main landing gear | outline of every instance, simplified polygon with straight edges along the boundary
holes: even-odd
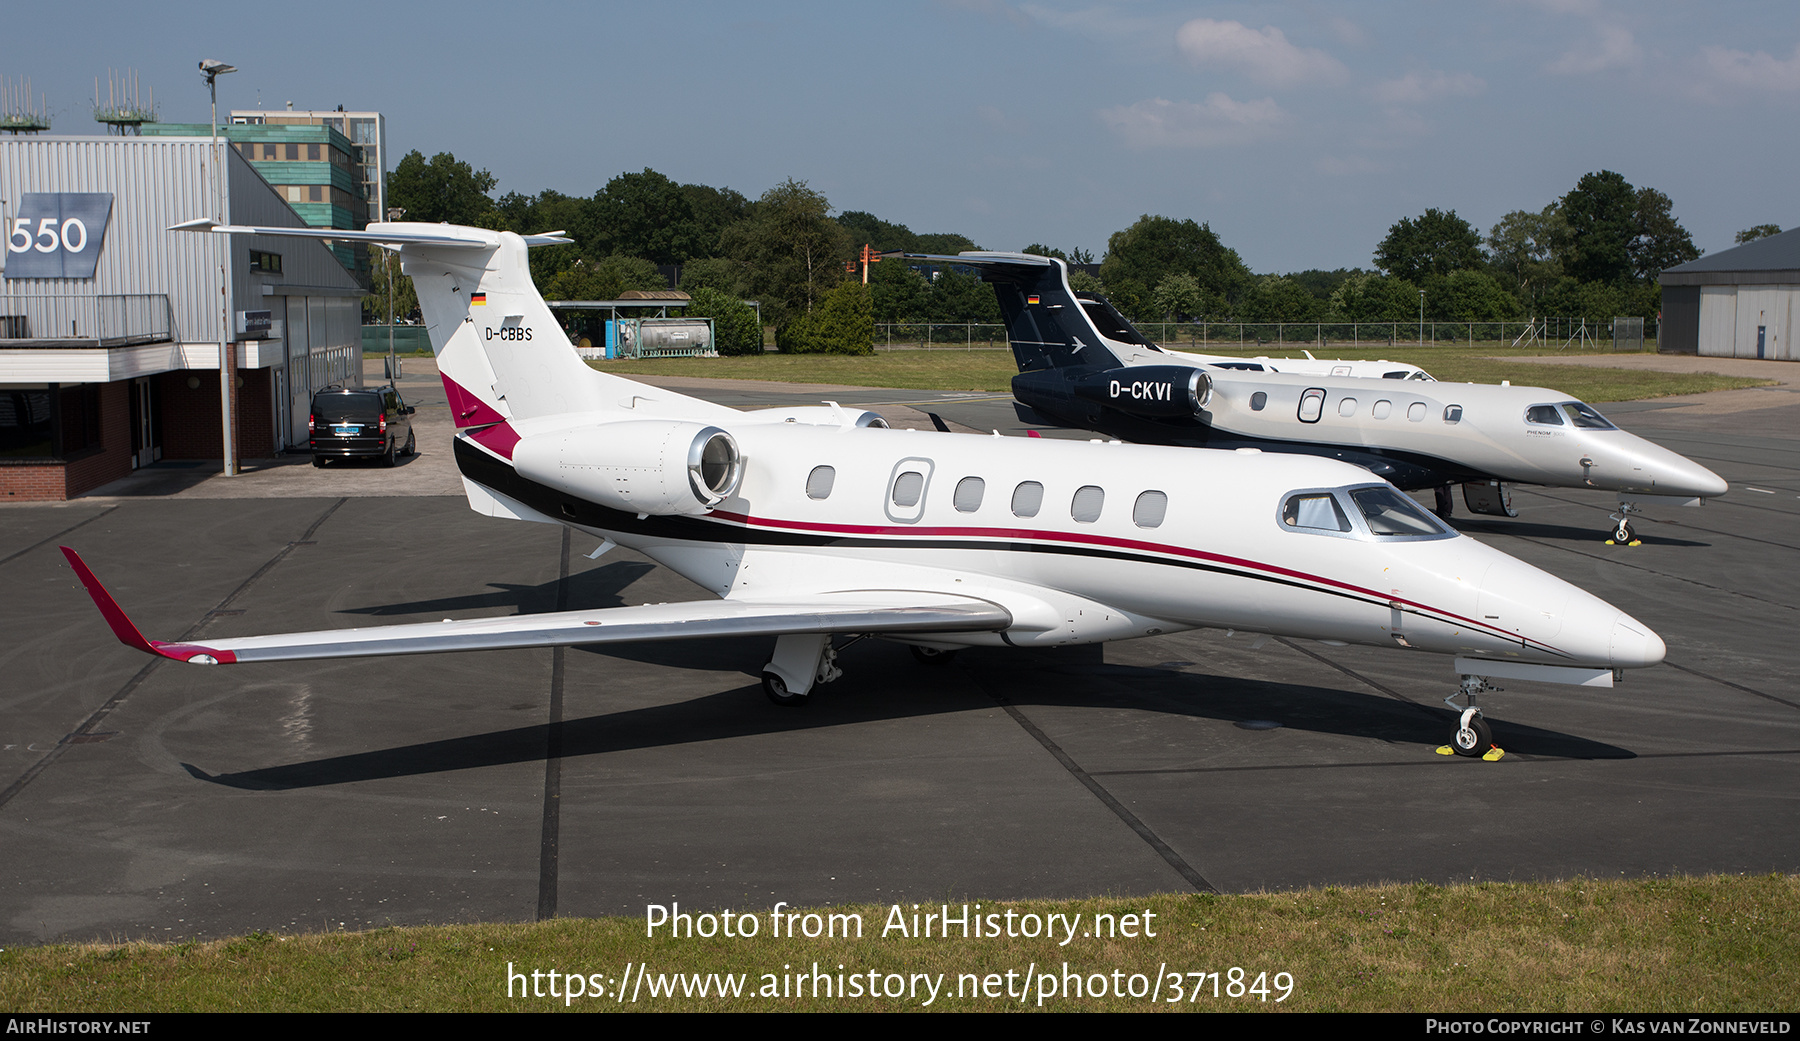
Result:
[[[771,661],[763,668],[762,683],[765,694],[772,703],[784,707],[800,707],[807,703],[813,686],[831,682],[841,677],[843,671],[836,665],[837,653],[864,636],[854,636],[840,647],[834,647],[828,634],[791,634],[778,637]],[[956,649],[942,649],[913,645],[909,648],[916,660],[923,664],[941,666],[949,663],[956,654]]]
[[[1458,711],[1457,724],[1449,744],[1436,748],[1437,754],[1480,758],[1489,762],[1499,761],[1506,753],[1493,743],[1492,730],[1475,703],[1477,695],[1485,691],[1499,691],[1503,689],[1489,685],[1484,677],[1472,675],[1462,675],[1459,690],[1443,700],[1454,711]],[[1460,695],[1466,699],[1467,707],[1459,707],[1456,700]]]

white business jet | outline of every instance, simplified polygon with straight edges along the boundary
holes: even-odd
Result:
[[[1071,291],[1063,261],[1027,254],[971,252],[952,257],[906,254],[906,259],[970,265],[995,287],[1020,373],[1011,381],[1017,401],[1055,421],[1142,443],[1224,448],[1255,447],[1272,452],[1316,454],[1353,463],[1405,490],[1436,489],[1438,514],[1449,517],[1451,485],[1462,483],[1465,503],[1474,513],[1515,516],[1507,482],[1617,492],[1620,504],[1612,535],[1620,543],[1636,540],[1629,517],[1647,501],[1688,505],[1726,493],[1728,483],[1704,466],[1617,427],[1590,406],[1549,388],[1437,382],[1415,367],[1389,363],[1278,359],[1242,360],[1164,350],[1148,340],[1103,299]]]
[[[816,683],[836,678],[834,634],[866,634],[909,643],[921,661],[939,661],[967,646],[1035,647],[1100,642],[1206,627],[1454,655],[1464,697],[1449,752],[1499,757],[1473,698],[1496,676],[1610,687],[1618,671],[1660,663],[1665,644],[1645,624],[1574,586],[1454,532],[1386,483],[1351,465],[1304,456],[890,430],[874,415],[829,406],[742,412],[597,371],[579,359],[530,279],[527,247],[564,239],[417,223],[371,224],[366,232],[211,225],[203,220],[182,229],[372,241],[397,249],[416,287],[457,426],[454,453],[472,509],[489,516],[562,525],[638,551],[717,594],[718,600],[177,643],[146,640],[72,550],[67,556],[116,634],[128,646],[185,663],[209,664],[744,635],[774,636],[763,688],[776,704],[800,704]]]

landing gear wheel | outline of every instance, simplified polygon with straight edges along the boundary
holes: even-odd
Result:
[[[800,707],[807,703],[809,695],[791,693],[783,680],[773,672],[763,672],[762,683],[765,694],[773,704],[784,707]]]
[[[388,468],[392,468],[396,466],[396,449],[394,443],[390,440],[388,443],[385,454],[382,458],[382,465]]]
[[[1461,721],[1450,743],[1458,756],[1480,757],[1493,746],[1491,728],[1480,715],[1471,715]]]
[[[409,457],[417,455],[416,444],[416,434],[409,430],[409,438],[403,454]]]
[[[933,666],[943,666],[949,664],[954,658],[957,652],[953,650],[943,650],[916,645],[910,645],[909,649],[916,661],[922,664]]]
[[[1620,544],[1630,544],[1635,538],[1635,533],[1629,521],[1622,520],[1617,523],[1613,535],[1614,541]]]

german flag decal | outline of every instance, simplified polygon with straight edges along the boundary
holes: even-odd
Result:
[[[478,292],[472,294],[470,300],[471,306],[481,306],[486,304],[486,293]]]
[[[1040,297],[1036,294],[1029,294],[1027,297],[1027,301],[1028,305],[1038,305],[1040,302]]]

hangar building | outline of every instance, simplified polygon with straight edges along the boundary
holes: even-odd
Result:
[[[1800,360],[1800,350],[1795,343],[1795,319],[1800,313],[1800,231],[1799,227],[1667,269],[1658,277],[1662,290],[1662,319],[1659,330],[1662,350],[1711,356]]]
[[[304,441],[311,391],[334,382],[361,381],[360,301],[365,289],[324,244],[312,240],[170,232],[169,226],[215,212],[211,141],[205,137],[96,137],[24,136],[0,140],[0,219],[8,236],[0,298],[0,501],[69,498],[161,459],[220,459],[224,456],[219,376],[223,317],[230,315],[229,351],[237,372],[234,425],[240,458],[267,457]],[[239,150],[221,144],[226,178],[225,222],[302,228],[306,224]]]

